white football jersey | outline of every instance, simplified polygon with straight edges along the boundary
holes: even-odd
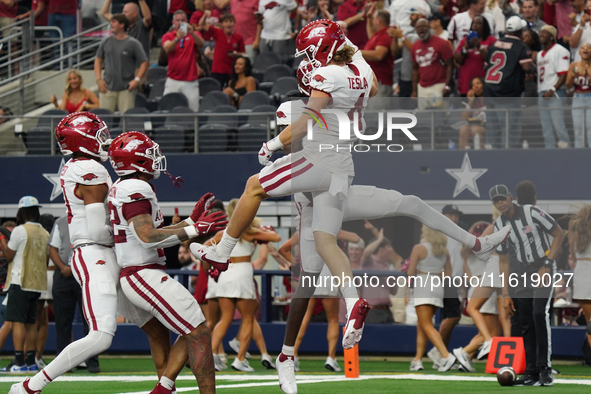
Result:
[[[89,243],[97,243],[90,236],[88,229],[89,223],[87,223],[84,201],[74,194],[79,185],[99,185],[106,184],[110,189],[112,182],[109,173],[103,165],[97,161],[92,159],[70,159],[63,167],[60,179],[66,207],[69,228],[70,240],[71,244],[75,247],[82,244]],[[105,213],[108,213],[107,199],[105,197]],[[111,244],[106,246],[112,246],[112,242]]]
[[[560,78],[560,76],[568,72],[570,65],[570,54],[568,50],[559,44],[555,44],[547,51],[539,51],[537,55],[538,93],[547,91],[554,87]]]
[[[119,265],[123,268],[131,266],[137,266],[153,264],[159,264],[165,266],[165,255],[163,249],[147,249],[142,245],[131,230],[125,216],[127,212],[128,215],[126,204],[130,204],[137,201],[146,200],[150,203],[152,220],[155,228],[159,228],[163,227],[164,218],[159,207],[155,192],[150,183],[137,179],[129,179],[123,180],[119,179],[111,188],[109,195],[109,206],[111,213],[111,222],[113,226],[115,242],[115,250]]]
[[[347,148],[357,140],[352,128],[357,128],[362,135],[365,131],[365,122],[363,117],[368,101],[373,81],[373,71],[357,50],[352,62],[344,66],[331,65],[319,68],[312,73],[310,80],[310,86],[314,89],[330,94],[331,100],[325,109],[331,109],[340,110],[348,119],[349,133],[346,138],[339,139],[339,122],[336,115],[325,113],[319,123],[315,123],[312,130],[313,134],[312,138],[306,138],[303,143],[305,157],[315,165],[328,171],[354,176],[354,169],[350,150]],[[341,144],[346,149],[324,149],[324,146]],[[307,112],[304,108],[303,112]]]

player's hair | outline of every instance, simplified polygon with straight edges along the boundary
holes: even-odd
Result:
[[[462,245],[461,252],[461,256],[463,259],[467,259],[470,255],[471,251],[472,250],[465,245]],[[479,226],[483,225],[483,224],[487,225],[491,224],[485,221],[477,221],[469,228],[468,232],[472,234],[474,230]],[[473,234],[474,235],[476,236],[476,234]]]
[[[482,37],[479,38],[483,41],[487,39],[491,34],[491,30],[490,25],[488,22],[487,18],[481,15],[478,15],[474,17],[474,19],[478,18],[478,17],[482,19],[483,22]],[[473,30],[472,24],[473,25],[474,24],[474,20],[473,19],[470,29]]]
[[[224,14],[226,15],[221,16],[219,20],[221,24],[227,20],[235,22],[235,18],[234,15],[230,14]]]
[[[382,21],[386,26],[389,26],[390,24],[390,13],[386,10],[382,10],[384,9],[377,11],[376,17]]]
[[[352,61],[352,58],[355,53],[355,49],[353,47],[349,46],[344,46],[343,48],[335,52],[331,60],[337,63],[348,63]]]
[[[571,218],[569,225],[568,238],[571,245],[573,245],[576,252],[580,253],[584,252],[591,242],[591,205],[585,205],[579,210],[575,216]]]
[[[432,247],[432,252],[435,257],[439,257],[444,255],[447,250],[447,236],[440,232],[423,225],[422,228],[422,239],[430,243]]]
[[[85,90],[82,85],[83,85],[83,78],[81,74],[78,70],[72,69],[71,69],[67,72],[66,77],[66,81],[65,92],[68,97],[72,92],[72,89],[69,83],[69,78],[70,74],[74,74],[79,78],[80,82],[80,89],[83,93]]]
[[[111,20],[115,20],[120,23],[124,24],[124,29],[126,32],[129,28],[129,21],[127,17],[123,14],[122,13],[112,14]]]
[[[525,205],[527,204],[534,205],[536,201],[536,197],[535,186],[531,181],[526,180],[519,183],[516,188],[516,195],[517,201],[519,205]]]
[[[16,225],[20,225],[24,224],[29,221],[35,222],[39,222],[40,215],[39,211],[39,207],[35,206],[33,207],[25,207],[18,209],[16,217]]]

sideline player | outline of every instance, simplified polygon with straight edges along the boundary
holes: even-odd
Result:
[[[121,268],[120,283],[122,291],[135,306],[152,315],[170,330],[180,335],[171,350],[167,369],[152,393],[172,393],[176,376],[186,362],[187,352],[191,369],[197,380],[200,393],[215,393],[215,373],[211,345],[211,334],[201,309],[192,295],[186,288],[166,274],[165,255],[163,249],[178,244],[183,241],[223,230],[228,221],[222,212],[207,213],[208,204],[197,205],[191,217],[175,225],[162,228],[164,218],[160,210],[154,189],[149,182],[166,170],[166,162],[158,145],[142,132],[131,131],[122,134],[113,140],[109,148],[109,157],[114,170],[121,177],[112,187],[109,193],[109,205],[115,240],[115,247]]]
[[[73,157],[65,164],[60,177],[66,208],[71,243],[74,249],[72,261],[73,275],[82,288],[82,299],[84,316],[88,323],[89,331],[87,336],[70,344],[48,365],[33,377],[11,387],[10,394],[37,394],[54,379],[76,367],[89,358],[105,351],[110,347],[117,325],[116,321],[118,301],[117,289],[119,270],[113,248],[113,233],[107,213],[107,194],[112,182],[107,170],[100,162],[107,160],[107,152],[102,149],[109,141],[110,136],[106,124],[95,115],[88,112],[77,112],[64,117],[56,128],[55,134],[62,153]],[[139,311],[135,314],[126,316],[143,329],[148,335],[153,352],[153,357],[159,376],[164,370],[170,349],[170,343],[162,337],[167,333],[166,329],[148,314]],[[122,298],[119,304],[124,310],[126,299]]]
[[[505,239],[510,227],[503,228],[501,232],[489,237],[477,238],[466,232],[442,214],[432,208],[416,196],[405,196],[394,190],[387,190],[374,187],[353,185],[349,190],[349,195],[346,202],[343,221],[366,219],[371,220],[385,217],[402,216],[412,217],[466,245],[472,245],[472,249],[478,249],[477,256],[482,260],[487,260],[494,251],[497,245]],[[299,240],[302,269],[300,283],[305,276],[311,276],[311,283],[316,283],[315,278],[319,275],[325,263],[316,251],[312,233],[312,225],[313,208],[309,200],[302,193],[298,193],[294,196],[300,217],[300,234]],[[287,320],[284,342],[284,348],[294,346],[309,300],[312,296],[315,289],[298,286],[292,299]],[[295,379],[294,361],[289,359],[281,363],[278,358],[277,369],[282,390],[286,393],[297,393],[297,385]],[[278,126],[285,127],[291,123],[292,113],[300,111],[304,104],[300,101],[283,103],[278,109],[276,119]],[[304,95],[309,95],[310,88],[300,80],[300,89]],[[454,364],[450,363],[449,368]]]

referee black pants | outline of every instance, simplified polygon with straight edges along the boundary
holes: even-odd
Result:
[[[520,298],[516,298],[514,301],[517,305],[522,330],[522,334],[526,356],[526,374],[538,375],[541,367],[551,367],[551,354],[552,350],[551,339],[550,314],[550,306],[552,301],[553,289],[551,285],[547,287],[529,288],[524,293],[519,294]],[[539,271],[536,269],[529,269],[525,271],[529,281],[530,276]]]
[[[53,297],[56,333],[56,356],[67,346],[72,342],[72,326],[77,303],[81,312],[82,300],[81,287],[73,276],[64,277],[59,269],[55,269],[52,293]],[[99,366],[98,355],[96,355],[86,361],[88,367]],[[88,326],[86,320],[82,318],[84,327],[84,334],[88,334]]]

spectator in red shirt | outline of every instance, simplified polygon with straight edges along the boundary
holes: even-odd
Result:
[[[162,38],[162,46],[164,50],[168,55],[168,66],[167,79],[165,83],[164,95],[174,92],[179,92],[184,94],[187,98],[191,109],[195,111],[199,110],[199,92],[197,63],[197,52],[204,44],[203,39],[199,33],[194,31],[193,25],[187,23],[187,16],[185,12],[181,10],[177,10],[174,14],[172,23],[174,27],[174,31],[166,33]]]
[[[214,0],[216,7],[221,10],[225,9],[229,4],[230,8],[230,13],[235,16],[235,27],[234,31],[238,34],[243,37],[246,52],[252,63],[255,59],[254,46],[257,30],[263,27],[257,23],[257,15],[259,7],[259,0]],[[258,48],[258,43],[256,45]]]
[[[220,18],[222,15],[221,11],[215,6],[213,0],[203,0],[202,5],[202,9],[198,9],[191,14],[190,22],[196,30],[199,30],[199,23],[204,14],[205,11],[210,11],[210,15],[206,21],[209,25],[218,26],[220,22]]]
[[[8,26],[14,22],[16,17],[17,17],[17,13],[18,9],[16,0],[0,0],[0,28]],[[9,28],[2,33],[5,38],[9,33]]]
[[[35,21],[35,26],[47,26],[48,18],[48,9],[46,6],[46,0],[33,0],[31,4],[31,10],[25,13],[19,15],[14,19],[17,21],[27,18],[29,18],[32,12],[34,13]]]
[[[420,110],[421,109],[443,106],[443,100],[438,100],[438,98],[449,96],[453,68],[452,63],[453,54],[449,43],[438,37],[431,35],[428,20],[423,18],[416,23],[415,29],[420,39],[411,46],[411,54],[413,66],[412,78],[413,86],[413,92],[411,96],[420,98],[418,105]]]
[[[200,22],[203,32],[203,37],[207,40],[214,40],[215,44],[213,60],[211,72],[213,77],[220,82],[221,86],[225,86],[232,76],[232,67],[235,58],[245,55],[245,46],[244,41],[241,35],[234,32],[235,18],[232,14],[223,15],[220,20],[221,24],[221,28],[217,28],[211,25],[207,28],[206,20],[209,16],[209,11],[206,11]]]
[[[343,21],[347,24],[348,30],[348,34],[347,36],[352,43],[360,48],[364,48],[368,40],[366,28],[365,19],[372,3],[368,3],[364,0],[348,0],[339,6],[336,16],[338,20]]]
[[[488,49],[496,40],[491,34],[490,27],[486,18],[479,16],[475,16],[472,23],[470,30],[476,33],[478,37],[472,37],[468,40],[469,35],[461,39],[455,54],[455,60],[460,66],[458,73],[458,90],[462,96],[466,96],[470,88],[471,81],[476,77],[484,77],[485,73],[485,67]]]
[[[369,40],[361,52],[364,58],[375,72],[378,82],[378,96],[383,97],[392,97],[393,74],[394,58],[390,50],[391,43],[392,39],[387,32],[390,22],[390,15],[388,11],[384,10],[380,10],[376,12],[374,18],[375,2],[368,14],[367,27],[367,33]]]
[[[172,25],[172,21],[174,17],[174,13],[178,10],[184,11],[186,15],[191,15],[195,9],[193,0],[169,0],[169,6],[166,23],[164,31],[168,31]],[[191,4],[192,9],[190,9],[189,4]]]
[[[76,32],[77,21],[76,14],[78,7],[78,0],[52,0],[49,2],[48,13],[48,26],[52,26],[59,27],[62,31],[64,38],[72,36],[77,33]],[[50,33],[53,39],[59,39],[59,34],[55,31],[51,30]]]

